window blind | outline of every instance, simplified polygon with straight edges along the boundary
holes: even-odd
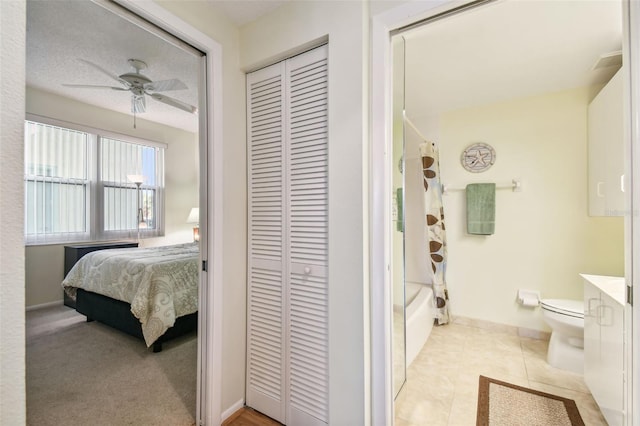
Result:
[[[90,137],[87,133],[39,123],[27,121],[25,127],[25,235],[27,242],[43,243],[59,240],[79,240],[88,238],[90,232],[88,224],[90,185],[88,162]]]
[[[99,191],[102,195],[101,216],[105,236],[121,237],[132,236],[132,232],[136,231],[139,220],[141,236],[158,236],[160,218],[162,214],[159,201],[163,186],[163,148],[143,145],[110,138],[100,138]],[[129,178],[133,175],[144,176],[139,193],[137,186]]]
[[[163,213],[164,207],[164,147],[150,141],[148,145],[136,138],[135,142],[108,137],[103,137],[96,131],[77,130],[56,125],[27,120],[25,124],[25,243],[30,244],[42,244],[125,238],[135,238],[139,232],[142,237],[158,236],[164,233]],[[144,176],[139,191],[136,184],[128,178],[132,175]]]

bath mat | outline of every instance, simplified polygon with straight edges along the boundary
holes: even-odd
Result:
[[[517,425],[538,426],[584,426],[584,423],[573,400],[519,386],[486,377],[480,375],[479,382],[479,392],[477,410],[477,426],[513,426]]]

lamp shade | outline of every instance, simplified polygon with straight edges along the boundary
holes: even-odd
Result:
[[[193,207],[195,208],[192,208],[189,214],[187,219],[187,223],[199,223],[199,208],[197,207]]]

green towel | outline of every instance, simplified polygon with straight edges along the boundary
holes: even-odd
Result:
[[[481,183],[477,184],[470,184],[466,186],[467,234],[486,235],[490,235],[494,233],[495,229],[495,189],[496,185],[493,183]]]

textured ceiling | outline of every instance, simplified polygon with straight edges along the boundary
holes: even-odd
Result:
[[[126,61],[131,58],[145,61],[149,67],[141,73],[152,80],[181,79],[189,89],[164,92],[167,96],[198,107],[198,57],[174,46],[141,28],[87,0],[58,0],[54,1],[28,0],[27,5],[27,64],[26,81],[27,85],[86,103],[131,115],[130,92],[105,89],[84,89],[63,87],[62,83],[119,86],[118,82],[78,59],[88,60],[117,75],[133,71]],[[139,118],[194,132],[198,129],[198,114],[192,114],[161,103],[147,96],[145,113],[138,114]]]
[[[492,3],[448,18],[433,22],[404,34],[406,41],[406,108],[408,117],[435,115],[445,111],[475,106],[498,101],[580,87],[607,81],[618,68],[614,67],[591,71],[600,55],[621,49],[622,19],[620,1],[529,1],[513,0]]]
[[[606,81],[616,69],[612,68],[595,71],[591,69],[599,56],[621,48],[621,6],[618,0],[580,1],[531,1],[513,0],[497,2],[429,24],[406,33],[406,83],[411,89],[406,96],[406,109],[410,117],[436,114],[445,111],[513,98],[567,89]],[[115,81],[77,59],[86,59],[118,75],[131,71],[126,59],[142,59],[150,67],[142,73],[154,80],[178,78],[187,84],[188,90],[166,92],[170,97],[198,106],[197,85],[198,60],[193,56],[86,0],[27,1],[27,85],[108,109],[130,114],[130,96],[127,92],[93,89],[74,89],[63,87],[62,83],[114,85]],[[228,1],[208,0],[213,6],[222,10],[238,25],[243,25],[280,6],[287,1]],[[198,117],[147,98],[147,111],[139,117],[195,132]]]

